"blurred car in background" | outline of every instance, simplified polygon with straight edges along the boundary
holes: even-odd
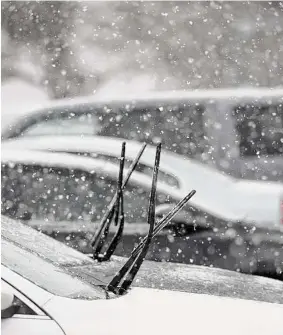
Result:
[[[248,88],[234,89],[189,91],[153,92],[127,96],[100,98],[95,96],[70,99],[65,99],[47,103],[40,108],[31,110],[23,116],[10,121],[9,125],[2,128],[2,141],[16,137],[51,135],[72,135],[89,136],[98,135],[120,137],[130,140],[146,141],[153,144],[161,141],[165,149],[215,166],[222,171],[237,177],[249,179],[283,181],[283,89]]]
[[[89,241],[96,229],[102,214],[116,189],[116,181],[118,173],[118,165],[101,158],[84,157],[65,153],[54,153],[21,149],[15,150],[7,149],[2,145],[1,187],[2,191],[2,214],[13,218],[26,220],[28,224],[85,253],[91,252]],[[222,191],[218,188],[210,190],[211,184],[206,188],[201,186],[201,181],[196,180],[189,188],[199,184],[200,187],[196,195],[173,222],[157,236],[154,244],[150,248],[146,259],[212,266],[244,272],[258,274],[275,278],[282,278],[283,268],[283,236],[278,227],[255,227],[253,223],[245,220],[244,213],[236,211],[231,204],[236,200],[226,192],[226,202],[216,204],[214,192],[220,195]],[[124,191],[124,198],[126,218],[125,230],[122,241],[117,249],[116,255],[129,256],[134,246],[148,231],[146,220],[149,195],[151,187],[151,176],[141,171],[134,171]],[[156,214],[163,216],[165,207],[171,206],[183,198],[184,189],[170,185],[162,179],[158,181]],[[167,160],[165,151],[162,159]],[[160,171],[167,171],[162,166],[162,162]],[[113,228],[109,234],[115,234]],[[141,168],[146,161],[141,161]],[[211,203],[208,201],[210,191]],[[151,155],[149,149],[147,155]]]
[[[281,334],[281,321],[283,306],[283,283],[277,280],[241,274],[225,270],[189,265],[144,261],[130,289],[124,295],[114,294],[106,286],[126,261],[120,257],[112,257],[110,261],[98,262],[34,230],[20,222],[1,216],[1,331],[3,335],[12,335],[22,333],[31,335],[40,334],[44,335],[67,334],[95,334],[127,335],[133,333],[140,335],[147,333],[149,321],[151,332],[157,335],[168,335],[177,330],[183,332],[188,328],[187,315],[191,318],[189,327],[200,335],[208,334],[223,335],[227,333],[227,325],[233,324],[233,334],[263,335],[267,333],[274,335]],[[259,318],[254,322],[251,322],[250,310]],[[203,319],[203,314],[207,315],[205,326],[199,327]],[[228,311],[225,322],[218,318]],[[140,322],[142,316],[147,322]],[[235,314],[238,322],[234,325]],[[169,318],[169,323],[161,320]],[[172,318],[179,323],[171,322]],[[123,328],[127,323],[127,331]],[[14,308],[9,310],[9,306]]]
[[[178,193],[179,201],[186,195],[187,190],[191,188],[198,189],[198,194],[191,201],[199,208],[227,221],[235,220],[251,222],[255,227],[269,229],[283,229],[282,221],[283,215],[281,208],[283,201],[283,187],[282,183],[242,180],[236,179],[222,173],[211,167],[180,155],[164,150],[161,156],[159,180],[171,187]],[[24,149],[41,150],[55,152],[63,152],[94,157],[109,161],[118,166],[119,162],[119,153],[123,140],[119,138],[102,136],[83,137],[73,136],[47,136],[27,137],[11,140],[1,146],[7,150]],[[151,177],[153,169],[152,163],[155,155],[155,148],[147,145],[136,170]],[[141,148],[142,144],[136,141],[127,141],[126,159],[129,166],[132,162]]]

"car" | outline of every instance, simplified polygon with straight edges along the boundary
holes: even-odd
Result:
[[[91,136],[96,135],[120,137],[131,140],[145,141],[152,144],[162,141],[164,148],[214,166],[228,174],[245,179],[270,180],[283,182],[283,148],[282,144],[283,130],[283,92],[282,88],[273,89],[244,87],[239,89],[224,89],[162,92],[149,92],[138,95],[99,97],[83,97],[46,102],[42,102],[41,107],[32,109],[20,118],[10,119],[10,123],[2,128],[2,141],[17,137],[52,135],[70,135]]]
[[[247,221],[259,228],[283,230],[283,215],[282,211],[283,197],[283,184],[274,182],[247,180],[237,179],[222,173],[214,168],[177,154],[163,150],[160,163],[159,180],[174,188],[173,192],[178,191],[179,197],[183,197],[189,187],[198,188],[199,193],[192,201],[199,208],[227,221],[232,220]],[[1,145],[5,150],[20,149],[36,150],[56,152],[65,152],[105,159],[117,165],[119,155],[119,149],[124,140],[120,138],[101,136],[84,137],[72,136],[39,136],[11,140]],[[155,150],[153,146],[147,145],[137,167],[137,171],[147,175],[152,173]],[[128,164],[132,164],[136,154],[142,147],[142,143],[135,141],[127,141],[126,159]]]
[[[111,198],[115,189],[119,166],[115,163],[98,158],[79,156],[66,153],[56,153],[23,149],[6,150],[2,145],[1,161],[2,214],[14,218],[26,220],[29,225],[87,254],[91,251],[89,240],[97,228],[97,223]],[[207,189],[200,189],[168,227],[156,236],[156,242],[150,248],[146,258],[153,260],[212,266],[248,273],[258,274],[275,278],[283,278],[283,232],[277,229],[260,227],[256,228],[251,222],[239,220],[243,214],[237,215],[230,212],[228,208],[223,207],[229,218],[225,219],[223,215],[218,215],[213,206],[203,209],[201,205],[202,193]],[[150,175],[140,172],[136,169],[131,175],[124,192],[126,215],[123,239],[117,248],[116,255],[129,256],[136,243],[146,235],[148,229],[146,224],[148,195],[151,187]],[[185,196],[185,186],[182,192],[159,179],[157,189],[156,217],[162,216]],[[115,230],[110,228],[110,236],[114,236]],[[162,158],[160,164],[160,172],[162,168]],[[194,183],[191,188],[198,184]]]
[[[198,334],[226,334],[228,329],[231,334],[245,334],[254,335],[267,334],[277,335],[281,334],[283,303],[283,283],[277,280],[241,274],[234,272],[191,265],[163,263],[144,261],[131,287],[123,295],[109,291],[107,284],[126,260],[119,257],[113,257],[108,262],[98,262],[16,220],[1,216],[1,313],[1,330],[3,335],[11,335],[21,333],[30,335],[37,334],[59,335],[80,334],[142,334],[146,332],[165,335],[174,332],[184,332],[188,328]]]

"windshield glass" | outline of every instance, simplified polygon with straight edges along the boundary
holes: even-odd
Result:
[[[68,272],[59,262],[51,263],[48,258],[39,257],[39,255],[24,249],[9,241],[2,238],[1,245],[2,243],[1,250],[2,264],[11,270],[42,288],[53,294],[65,297],[77,299],[88,299],[93,300],[106,298],[104,291],[97,286],[91,286],[68,273]]]
[[[1,216],[1,231],[2,243],[1,248],[2,258],[1,263],[13,271],[53,294],[71,298],[90,299],[101,299],[105,298],[105,293],[98,285],[102,282],[92,280],[92,285],[81,279],[80,275],[74,276],[68,270],[70,266],[89,265],[93,263],[90,258],[39,232],[17,221]]]

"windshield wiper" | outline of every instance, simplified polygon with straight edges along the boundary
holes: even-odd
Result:
[[[131,255],[125,264],[113,278],[106,288],[109,291],[119,295],[123,294],[128,290],[141,266],[144,260],[148,250],[153,237],[165,227],[178,212],[196,192],[195,190],[192,191],[182,200],[155,226],[155,213],[156,195],[157,179],[158,175],[160,158],[161,148],[161,143],[157,147],[156,152],[155,163],[153,172],[152,185],[150,197],[148,215],[149,233],[139,244],[132,252]],[[121,285],[120,284],[125,276],[125,278]]]
[[[93,259],[100,261],[106,261],[110,259],[116,248],[120,240],[123,233],[124,224],[123,191],[127,183],[130,178],[132,173],[135,169],[138,163],[140,158],[145,150],[146,144],[144,143],[138,154],[136,158],[132,163],[123,183],[123,173],[124,169],[125,155],[126,143],[123,141],[122,146],[118,179],[117,187],[117,191],[114,195],[110,203],[106,212],[103,217],[97,230],[94,237],[91,242],[91,245],[93,249]],[[113,219],[114,217],[114,223],[118,228],[116,233],[105,252],[101,254],[101,251],[105,244],[109,232],[109,228]]]

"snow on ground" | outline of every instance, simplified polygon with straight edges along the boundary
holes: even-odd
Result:
[[[42,103],[50,100],[47,93],[42,89],[35,86],[23,80],[19,79],[11,79],[5,81],[1,86],[1,130],[5,127],[16,118],[24,115],[30,110],[34,108],[41,107]]]

